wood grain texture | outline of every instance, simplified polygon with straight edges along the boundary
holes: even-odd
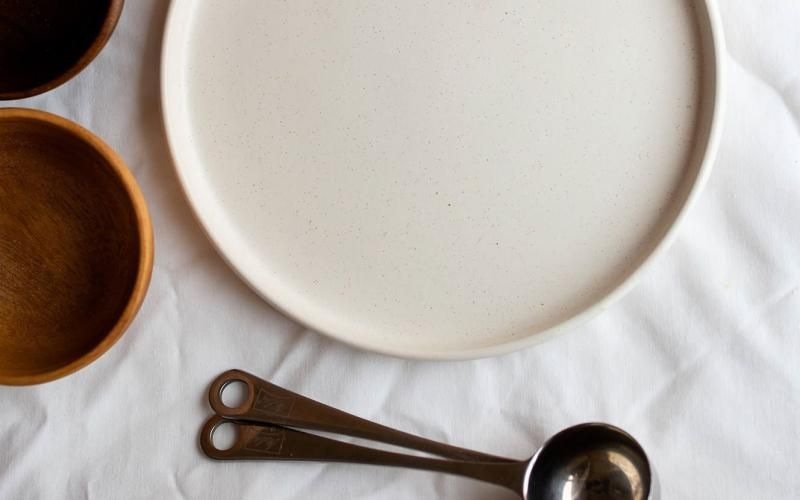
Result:
[[[67,2],[60,0],[0,0],[0,93],[0,99],[17,99],[43,93],[60,85],[75,76],[95,58],[109,39],[121,14],[124,0],[74,0]]]
[[[70,121],[41,111],[9,108],[0,110],[0,383],[17,385],[39,383],[61,377],[84,366],[105,352],[123,333],[141,304],[149,282],[153,258],[153,241],[151,225],[144,200],[133,178],[120,158],[94,135]]]

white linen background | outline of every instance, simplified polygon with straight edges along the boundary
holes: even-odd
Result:
[[[181,192],[167,148],[161,116],[159,89],[160,50],[167,0],[127,0],[120,24],[107,47],[88,69],[67,84],[43,96],[0,104],[40,108],[71,118],[98,134],[123,156],[141,186],[150,207],[156,238],[156,259],[150,291],[132,327],[108,353],[78,373],[38,387],[0,387],[0,498],[17,500],[74,498],[295,499],[461,499],[514,498],[498,488],[455,477],[381,467],[300,463],[220,463],[204,458],[197,445],[198,430],[210,412],[206,400],[207,384],[223,370],[237,367],[364,417],[437,439],[512,457],[527,457],[547,436],[573,423],[596,420],[618,424],[635,435],[650,454],[660,474],[664,499],[800,499],[800,191],[800,3],[796,0],[720,0],[728,44],[728,109],[719,156],[709,182],[669,251],[648,270],[630,294],[587,324],[542,345],[502,357],[464,362],[414,362],[354,350],[303,328],[266,305],[231,272],[206,239]]]

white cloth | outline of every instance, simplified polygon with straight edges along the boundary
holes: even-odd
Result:
[[[161,116],[159,89],[160,45],[168,1],[130,0],[110,44],[88,69],[64,86],[43,96],[4,104],[40,108],[69,117],[100,135],[125,158],[148,200],[155,228],[156,258],[151,288],[137,319],[118,344],[96,362],[68,378],[35,387],[0,387],[0,498],[17,500],[74,498],[297,499],[477,499],[514,497],[498,488],[444,475],[377,467],[302,463],[224,463],[207,460],[198,450],[197,432],[210,411],[206,401],[207,384],[224,369],[237,367],[356,414],[429,437],[508,456],[526,457],[553,432],[580,421],[605,421],[625,427],[641,441],[657,466],[665,499],[800,499],[800,291],[800,3],[796,0],[720,0],[728,42],[728,112],[719,157],[708,184],[669,251],[646,274],[630,294],[591,322],[543,345],[503,357],[466,362],[412,362],[355,350],[300,327],[265,304],[230,271],[203,235],[182,194],[168,152]]]

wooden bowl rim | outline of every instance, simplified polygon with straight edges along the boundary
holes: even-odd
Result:
[[[125,0],[111,0],[107,14],[100,28],[92,42],[75,63],[53,78],[43,83],[28,89],[4,92],[0,91],[0,100],[9,100],[27,98],[47,92],[65,83],[74,77],[92,62],[103,49],[113,33],[121,15]]]
[[[11,375],[0,372],[0,385],[32,385],[51,381],[68,375],[86,366],[98,358],[117,342],[130,324],[141,306],[149,285],[152,272],[154,255],[154,241],[151,221],[145,200],[136,181],[122,159],[116,152],[90,131],[70,120],[44,111],[25,108],[0,108],[0,121],[11,120],[24,120],[55,128],[90,147],[102,157],[110,170],[120,181],[135,216],[139,243],[139,260],[135,282],[124,309],[114,325],[93,348],[67,364],[42,373],[21,375]]]

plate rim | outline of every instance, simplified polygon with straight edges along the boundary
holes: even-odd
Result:
[[[284,315],[307,328],[358,349],[400,358],[432,361],[467,360],[503,355],[539,344],[585,323],[616,302],[633,288],[642,276],[672,244],[680,227],[695,204],[707,181],[717,155],[725,113],[725,40],[722,22],[716,0],[691,0],[697,15],[705,17],[700,28],[700,36],[705,47],[703,51],[705,78],[712,79],[701,94],[710,94],[704,99],[709,107],[704,114],[709,115],[704,147],[696,145],[692,154],[699,157],[696,174],[672,220],[666,222],[667,228],[649,252],[644,255],[637,266],[613,288],[576,314],[545,329],[534,331],[519,338],[485,345],[460,348],[415,349],[383,345],[376,337],[369,338],[356,334],[348,334],[326,326],[325,321],[305,315],[284,303],[275,300],[270,292],[264,289],[246,274],[246,264],[229,256],[235,254],[229,244],[214,234],[214,229],[200,199],[191,191],[185,171],[190,163],[178,145],[178,126],[173,115],[177,114],[175,99],[170,98],[175,91],[168,76],[177,70],[171,69],[172,60],[181,49],[176,24],[186,22],[181,16],[185,10],[198,6],[194,0],[173,0],[169,7],[162,42],[160,66],[160,87],[161,109],[168,147],[181,190],[202,230],[222,259],[239,278],[262,299]]]

